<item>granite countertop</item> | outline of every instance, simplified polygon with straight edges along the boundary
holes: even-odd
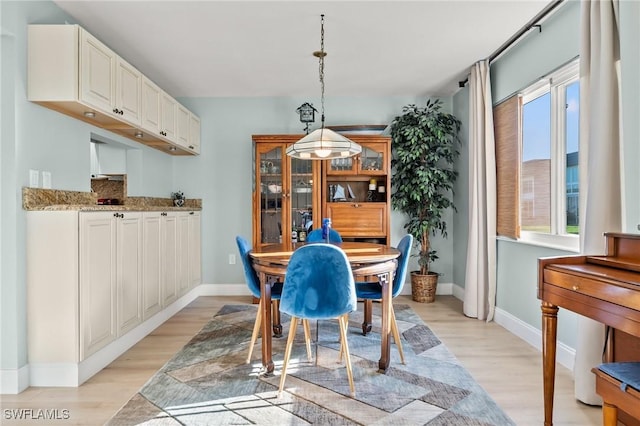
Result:
[[[97,194],[91,192],[69,191],[24,187],[22,191],[23,199],[23,209],[29,211],[152,211],[202,211],[201,199],[186,199],[184,207],[175,207],[171,198],[142,197],[126,197],[120,205],[97,205]]]
[[[200,211],[202,207],[196,207],[182,206],[184,207],[149,205],[144,206],[122,205],[100,205],[70,204],[55,204],[53,205],[46,205],[25,209],[31,211],[87,211],[85,212],[94,211]]]

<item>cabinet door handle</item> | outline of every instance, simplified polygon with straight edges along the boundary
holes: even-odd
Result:
[[[361,206],[357,203],[354,203],[353,206],[354,208],[358,208]]]
[[[191,215],[194,215],[194,212],[192,211],[188,213]]]

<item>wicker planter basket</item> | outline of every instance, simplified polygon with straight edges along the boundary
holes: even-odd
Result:
[[[419,274],[418,271],[411,271],[412,299],[417,302],[426,303],[431,303],[435,301],[436,290],[438,278],[438,273],[431,273],[424,275]]]

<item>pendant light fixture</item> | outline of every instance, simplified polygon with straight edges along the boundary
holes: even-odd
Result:
[[[362,150],[361,146],[347,138],[329,129],[325,128],[324,85],[324,59],[327,54],[324,50],[324,14],[321,15],[321,50],[313,52],[313,55],[319,59],[319,76],[321,88],[321,127],[310,133],[287,148],[286,153],[289,156],[301,159],[321,160],[337,158],[350,157],[359,154]]]

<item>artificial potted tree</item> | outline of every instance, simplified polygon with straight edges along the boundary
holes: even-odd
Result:
[[[454,115],[441,111],[442,100],[428,100],[424,109],[411,104],[404,107],[401,115],[394,118],[391,126],[392,148],[392,191],[391,198],[393,208],[405,214],[409,218],[404,226],[408,233],[412,234],[418,251],[418,263],[421,270],[411,272],[412,299],[419,302],[434,302],[438,277],[438,273],[431,271],[431,263],[438,258],[436,251],[431,247],[430,236],[438,234],[447,237],[447,226],[443,216],[448,208],[455,210],[453,202],[453,187],[458,174],[453,167],[459,152],[456,146],[460,143],[459,134],[461,123]]]

